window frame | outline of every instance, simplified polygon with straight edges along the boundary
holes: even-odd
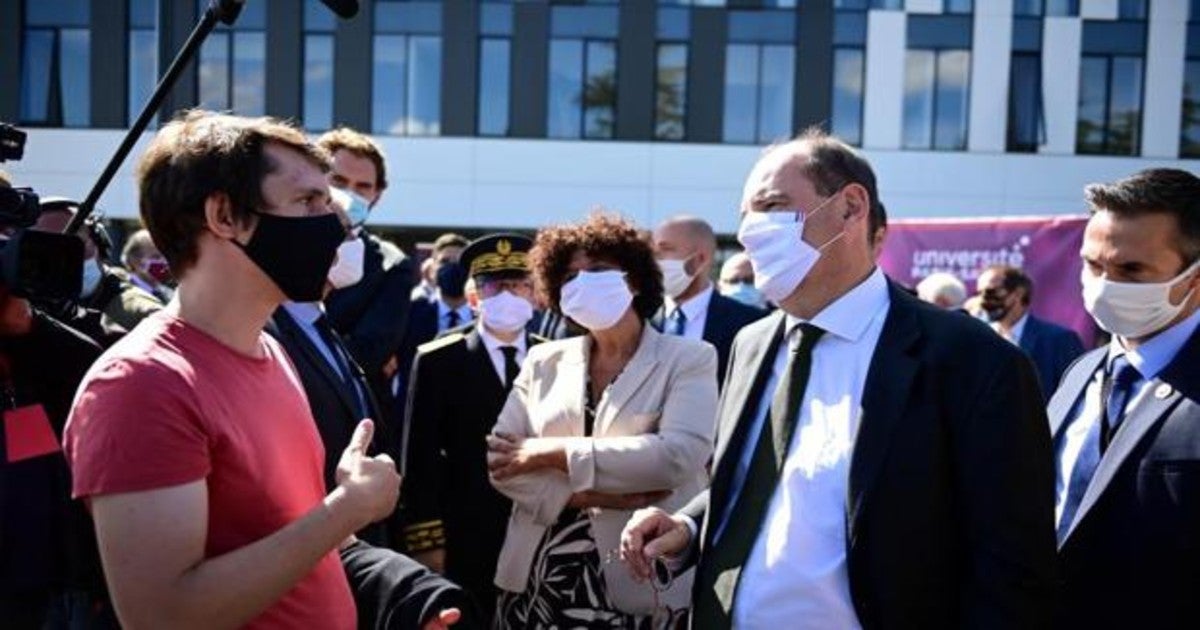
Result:
[[[905,143],[904,122],[906,115],[902,102],[901,121],[901,142],[900,149],[906,151],[968,152],[970,144],[970,110],[972,95],[972,72],[973,48],[969,47],[945,46],[941,47],[927,46],[905,48],[906,59],[905,64],[906,68],[905,83],[907,83],[907,56],[909,52],[924,51],[933,53],[933,81],[931,87],[931,105],[929,145],[924,147],[909,146]],[[941,55],[948,52],[961,52],[967,54],[965,86],[966,96],[963,108],[964,112],[962,133],[963,143],[961,148],[937,148],[937,130],[939,107],[938,91],[941,84],[940,62]]]

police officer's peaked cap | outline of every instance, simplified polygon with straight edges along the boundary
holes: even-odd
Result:
[[[533,243],[531,239],[523,235],[510,233],[488,234],[471,242],[462,253],[460,262],[468,271],[470,276],[505,273],[528,273],[527,258]]]

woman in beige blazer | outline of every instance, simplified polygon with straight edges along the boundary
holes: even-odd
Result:
[[[495,624],[500,628],[578,627],[598,628],[673,627],[685,614],[690,601],[691,572],[675,578],[669,585],[634,582],[616,559],[620,532],[634,510],[652,504],[672,512],[706,486],[717,398],[716,354],[709,344],[661,334],[646,322],[662,303],[662,280],[650,248],[630,223],[598,213],[582,224],[543,229],[529,257],[536,283],[546,302],[588,330],[588,335],[532,346],[489,440],[489,469],[494,487],[514,501],[495,582],[501,590]]]

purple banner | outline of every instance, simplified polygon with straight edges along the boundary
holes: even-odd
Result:
[[[1034,283],[1032,310],[1037,316],[1074,329],[1089,348],[1094,343],[1095,331],[1093,322],[1083,307],[1079,281],[1082,265],[1079,252],[1087,217],[1027,217],[1009,218],[948,220],[898,220],[890,223],[881,260],[882,267],[891,278],[912,288],[931,273],[944,272],[955,275],[967,285],[969,295],[974,295],[976,278],[983,269],[994,264],[1005,264],[1024,269]]]

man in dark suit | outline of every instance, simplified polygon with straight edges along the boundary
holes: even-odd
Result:
[[[677,216],[662,223],[653,233],[653,245],[664,279],[664,305],[653,323],[659,330],[682,337],[710,342],[716,349],[718,356],[718,385],[724,382],[726,366],[734,337],[743,326],[764,316],[767,312],[743,304],[716,292],[711,277],[717,246],[716,237],[710,225],[702,219],[688,216]]]
[[[1029,356],[1037,370],[1043,396],[1046,401],[1054,391],[1067,367],[1084,352],[1082,342],[1074,331],[1034,316],[1030,310],[1034,289],[1032,279],[1019,268],[1005,265],[995,265],[985,269],[978,277],[977,286],[981,307],[993,329],[1004,338],[1017,345]]]
[[[367,136],[348,128],[338,128],[323,134],[316,142],[333,157],[329,179],[331,186],[353,193],[365,201],[367,206],[357,204],[349,210],[350,222],[364,244],[364,265],[362,279],[354,285],[333,291],[325,300],[329,321],[345,338],[347,347],[366,373],[376,396],[381,400],[389,396],[389,376],[384,368],[399,348],[406,329],[415,272],[412,261],[396,246],[362,227],[370,209],[376,205],[387,186],[386,163],[381,148]]]
[[[739,238],[754,262],[756,284],[781,310],[746,327],[736,338],[720,406],[712,485],[675,516],[652,508],[635,513],[622,536],[622,555],[637,575],[648,576],[653,558],[697,561],[693,613],[695,628],[1035,628],[1049,625],[1055,576],[1052,497],[1044,485],[1054,476],[1050,466],[1035,459],[1051,452],[1035,376],[1027,359],[976,321],[924,304],[887,280],[875,262],[873,242],[880,213],[871,165],[844,143],[813,130],[764,154],[746,181]]]
[[[1084,234],[1082,286],[1085,305],[1099,326],[1113,335],[1110,345],[1086,353],[1068,371],[1048,406],[1055,447],[1058,549],[1066,583],[1057,628],[1191,628],[1200,624],[1200,391],[1200,179],[1180,169],[1150,169],[1115,183],[1090,185],[1085,192],[1092,213]]]
[[[402,468],[408,481],[402,500],[407,529],[406,547],[416,558],[468,588],[484,611],[491,611],[497,594],[493,585],[498,554],[503,543],[511,502],[493,489],[488,478],[485,437],[491,432],[527,350],[539,339],[524,330],[533,313],[533,289],[526,266],[526,255],[532,244],[529,238],[513,234],[494,234],[473,241],[462,254],[462,263],[474,280],[481,301],[478,323],[421,346],[414,361],[405,426],[409,433]]]

